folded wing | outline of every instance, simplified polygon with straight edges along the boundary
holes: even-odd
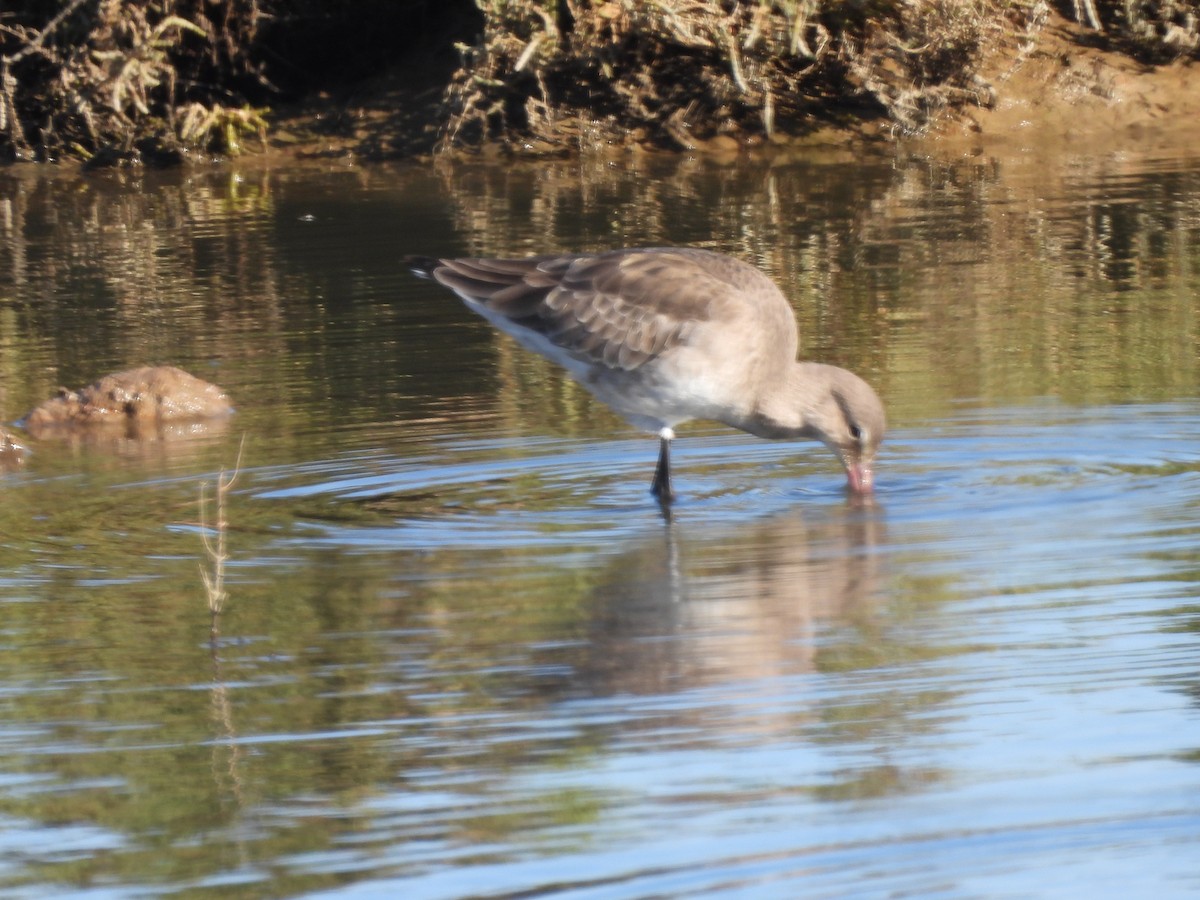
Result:
[[[577,359],[615,369],[634,370],[688,340],[693,329],[711,319],[717,303],[730,300],[735,289],[720,270],[705,264],[712,255],[686,250],[654,249],[612,252],[598,255],[545,256],[522,259],[409,259],[414,271],[436,279],[507,331],[525,329],[538,334]]]

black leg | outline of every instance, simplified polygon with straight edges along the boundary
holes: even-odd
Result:
[[[670,439],[664,436],[660,438],[660,451],[657,465],[650,492],[663,504],[669,504],[674,498],[670,475]]]

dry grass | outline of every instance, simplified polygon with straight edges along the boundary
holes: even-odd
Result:
[[[821,125],[876,117],[900,133],[920,133],[959,108],[992,104],[994,92],[977,71],[985,50],[1015,34],[1021,43],[1033,39],[1052,8],[1045,0],[789,0],[626,0],[537,2],[533,0],[480,0],[486,22],[480,42],[462,49],[465,63],[448,97],[450,115],[442,147],[499,141],[514,149],[551,152],[639,141],[686,149],[722,133],[749,142],[781,132],[800,133]],[[1200,0],[1075,0],[1057,4],[1061,12],[1095,24],[1101,39],[1158,60],[1196,53]]]
[[[202,542],[211,566],[211,571],[200,565],[200,572],[205,591],[212,620],[212,631],[214,636],[218,633],[219,618],[228,596],[225,586],[225,568],[228,561],[226,503],[227,497],[235,482],[240,471],[245,441],[243,437],[233,471],[227,475],[224,469],[218,474],[215,491],[215,519],[210,525],[207,519],[206,482],[200,486],[199,513]]]
[[[851,3],[844,0],[762,0],[732,4],[706,0],[609,0],[598,4],[563,0],[551,11],[537,2],[494,2],[485,5],[485,30],[480,44],[464,50],[465,65],[450,97],[453,113],[446,135],[446,145],[497,139],[532,142],[535,150],[634,140],[686,148],[717,134],[770,136],[777,130],[798,131],[843,112],[887,117],[906,130],[923,130],[939,110],[958,103],[989,103],[991,95],[976,81],[972,64],[1008,5],[989,0]]]
[[[258,0],[224,0],[216,5],[199,0],[72,0],[51,17],[45,19],[45,3],[21,0],[0,17],[0,147],[10,158],[50,160],[68,155],[98,162],[137,162],[148,156],[171,159],[190,151],[236,152],[241,134],[263,130],[261,111],[228,106],[228,88],[218,82],[249,75],[255,64],[242,56],[241,49],[253,39],[259,17]]]
[[[697,0],[473,0],[337,6],[339,13],[317,0],[9,0],[0,12],[0,157],[26,159],[84,158],[96,164],[180,161],[193,152],[238,153],[250,139],[266,140],[266,110],[246,102],[248,85],[267,86],[268,59],[286,71],[311,73],[320,59],[370,58],[388,33],[409,41],[387,55],[377,51],[379,67],[407,59],[421,90],[442,84],[413,34],[449,37],[473,32],[482,13],[481,33],[458,47],[462,63],[445,96],[441,148],[492,143],[535,152],[562,152],[635,142],[686,149],[718,136],[744,143],[829,125],[875,119],[897,133],[921,132],[966,106],[991,104],[993,89],[979,75],[980,62],[991,46],[1036,41],[1037,25],[1051,13],[1074,18],[1086,31],[1086,43],[1129,52],[1150,65],[1200,55],[1200,0]],[[287,29],[308,34],[296,42],[300,55],[283,60],[271,47],[289,46]],[[315,30],[332,16],[340,25],[337,34]],[[313,75],[307,89],[322,93],[321,75]]]
[[[1189,56],[1195,56],[1200,46],[1200,3],[1195,0],[1148,0],[1099,3],[1097,9],[1092,0],[1086,0],[1085,7],[1094,7],[1087,14],[1088,24],[1110,36],[1114,43],[1127,49],[1147,63],[1165,63]]]

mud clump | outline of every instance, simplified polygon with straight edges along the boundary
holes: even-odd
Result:
[[[234,411],[228,396],[218,387],[173,366],[156,366],[133,369],[105,376],[96,382],[77,391],[60,388],[58,395],[35,408],[23,420],[24,429],[37,438],[67,431],[123,426],[132,433],[155,429],[161,426],[227,417]]]

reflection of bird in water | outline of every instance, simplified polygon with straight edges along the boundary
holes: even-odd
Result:
[[[884,409],[873,389],[857,375],[835,366],[796,361],[798,342],[794,312],[775,284],[757,269],[731,257],[696,249],[653,248],[518,259],[406,259],[416,274],[432,278],[454,291],[473,310],[529,348],[565,367],[575,379],[637,427],[660,435],[660,454],[651,490],[664,504],[672,500],[669,449],[676,425],[694,419],[715,420],[765,439],[813,438],[823,442],[841,459],[852,492],[870,492],[873,482],[872,464],[885,429]]]
[[[879,584],[879,557],[874,548],[883,539],[884,525],[876,508],[843,507],[805,518],[794,511],[735,529],[692,532],[679,523],[666,523],[658,536],[646,536],[613,563],[593,593],[589,640],[578,672],[594,695],[672,693],[710,685],[748,682],[813,671],[816,667],[817,637],[821,621],[851,617],[871,603]]]

